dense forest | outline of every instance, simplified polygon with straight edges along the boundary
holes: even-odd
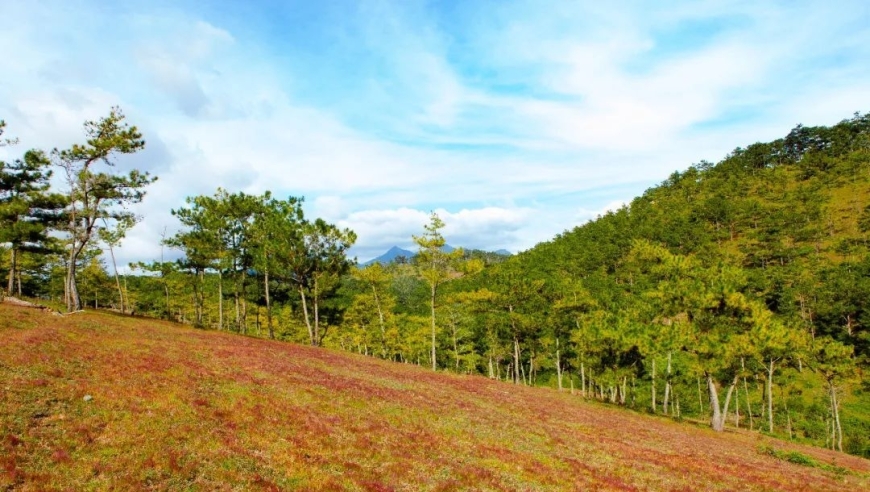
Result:
[[[141,200],[152,177],[134,170],[125,175],[111,173],[114,156],[142,149],[143,138],[115,108],[106,119],[85,124],[87,143],[47,153],[32,149],[11,163],[0,163],[0,242],[4,249],[0,270],[8,280],[6,294],[63,302],[70,312],[86,306],[173,320],[203,328],[343,349],[404,363],[485,376],[524,385],[547,386],[641,411],[708,422],[716,431],[735,425],[870,457],[870,387],[863,376],[870,364],[870,115],[857,115],[831,127],[796,127],[782,139],[736,149],[718,163],[701,162],[671,176],[627,205],[513,257],[444,248],[443,223],[436,214],[414,239],[419,251],[412,259],[360,267],[346,254],[357,238],[353,232],[302,213],[303,198],[254,195],[220,189],[210,196],[193,196],[172,212],[181,224],[180,232],[162,239],[162,248],[183,252],[182,260],[131,264],[132,275],[119,275],[113,251],[139,219],[125,207]],[[50,188],[51,169],[61,169],[67,186],[61,193]]]

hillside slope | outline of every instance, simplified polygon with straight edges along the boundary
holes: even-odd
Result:
[[[16,490],[184,489],[203,490],[465,490],[622,490],[858,490],[870,488],[870,462],[855,457],[776,441],[754,434],[716,434],[708,430],[586,402],[567,393],[510,385],[476,376],[458,376],[332,351],[188,328],[159,321],[121,317],[106,313],[85,313],[61,317],[30,309],[0,305],[0,488]],[[812,459],[818,466],[801,466],[771,455],[787,456],[775,450],[795,451],[796,461]]]

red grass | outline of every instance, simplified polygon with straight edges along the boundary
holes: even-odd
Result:
[[[0,328],[0,487],[21,490],[141,489],[172,490],[584,490],[857,490],[870,488],[870,462],[842,454],[771,440],[756,434],[728,432],[724,434],[583,401],[578,397],[549,390],[519,387],[479,377],[450,375],[338,352],[187,328],[162,322],[91,313],[60,318],[37,311],[0,305]],[[836,463],[841,472],[795,465],[759,452],[759,445],[799,451],[824,464]]]

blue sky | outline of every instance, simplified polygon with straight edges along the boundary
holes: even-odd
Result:
[[[0,158],[14,157],[28,147],[63,147],[82,139],[81,122],[106,114],[110,105],[120,105],[146,136],[147,151],[120,162],[120,168],[144,167],[161,177],[136,210],[145,218],[128,236],[119,254],[120,262],[157,259],[161,232],[178,229],[168,210],[182,206],[185,196],[212,193],[220,186],[235,191],[305,196],[307,213],[353,228],[360,237],[353,252],[364,261],[395,245],[410,247],[410,235],[420,233],[430,211],[437,211],[447,223],[445,234],[452,245],[520,251],[628,201],[673,173],[701,160],[717,161],[736,147],[784,136],[795,124],[828,125],[870,108],[870,12],[867,1],[810,2],[670,1],[667,8],[650,8],[653,2],[365,1],[27,1],[0,0],[0,116],[22,145],[1,150]]]

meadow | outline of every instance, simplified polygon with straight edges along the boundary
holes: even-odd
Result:
[[[0,489],[20,491],[53,490],[427,490],[870,490],[870,460],[775,439],[756,432],[733,431],[716,433],[706,427],[606,406],[564,391],[515,385],[476,375],[458,375],[331,350],[193,328],[162,321],[92,311],[61,316],[46,311],[0,304]]]

